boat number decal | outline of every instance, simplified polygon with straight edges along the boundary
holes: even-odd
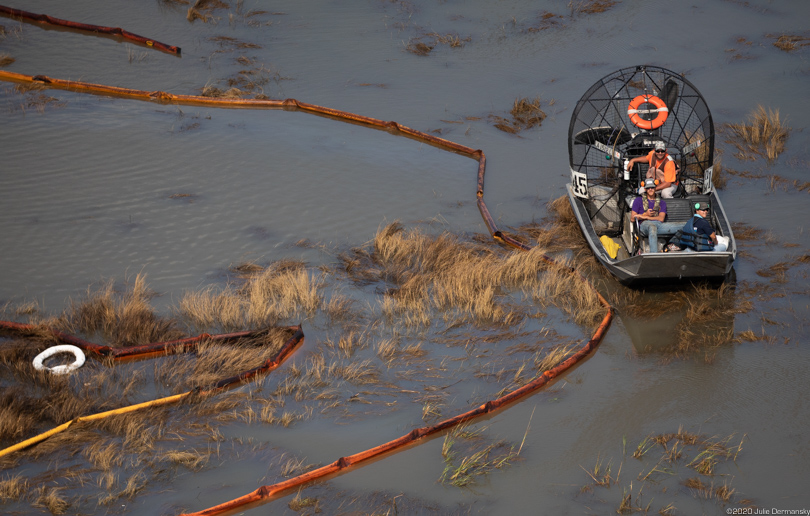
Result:
[[[701,140],[697,140],[699,141],[693,142],[694,143],[688,145],[683,148],[683,152],[684,154],[688,154],[695,150],[698,147],[703,143]]]
[[[609,155],[612,153],[616,159],[620,159],[621,155],[618,151],[614,151],[603,143],[598,141],[593,142],[593,146]]]
[[[705,194],[709,193],[712,189],[712,183],[713,167],[710,167],[705,171],[704,176],[703,193]]]
[[[572,190],[575,195],[582,198],[588,198],[587,179],[587,174],[577,172],[572,170],[571,172],[572,176]]]

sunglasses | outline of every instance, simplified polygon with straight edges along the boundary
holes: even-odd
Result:
[[[657,150],[654,152],[659,153],[663,153],[666,151],[664,150]]]

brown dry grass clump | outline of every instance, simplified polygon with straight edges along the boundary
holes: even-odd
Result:
[[[17,60],[10,55],[6,53],[0,53],[0,67],[4,66],[8,66],[16,61]]]
[[[178,314],[191,325],[202,330],[221,328],[226,331],[274,326],[280,320],[311,313],[320,308],[323,302],[319,289],[322,285],[322,279],[306,269],[302,262],[281,261],[270,265],[261,272],[252,269],[251,274],[241,286],[222,289],[210,288],[206,290],[186,293],[179,303]]]
[[[28,480],[19,475],[14,475],[0,480],[0,502],[16,501],[27,495],[29,491],[29,484]]]
[[[495,127],[505,132],[515,134],[523,130],[538,126],[543,122],[547,115],[541,108],[541,101],[539,97],[532,99],[524,98],[516,99],[510,113],[513,116],[511,120],[494,115],[490,117],[494,122]]]
[[[779,49],[790,53],[798,50],[803,47],[810,45],[810,37],[795,35],[784,34],[778,35],[772,34],[768,34],[767,37],[777,40],[772,44]]]
[[[411,38],[405,46],[406,51],[421,56],[429,55],[438,45],[446,45],[452,48],[459,48],[463,47],[465,43],[471,41],[471,37],[462,38],[457,34],[441,34],[433,32],[421,35],[417,37]]]
[[[405,48],[409,52],[421,56],[425,56],[430,54],[435,47],[435,45],[430,45],[421,41],[419,38],[412,38],[407,44]]]
[[[428,325],[433,317],[432,310],[448,313],[483,324],[505,324],[517,315],[506,302],[509,291],[518,290],[524,292],[543,305],[554,305],[566,312],[580,324],[591,325],[603,310],[592,288],[568,268],[549,264],[538,246],[529,252],[517,251],[503,253],[492,246],[460,241],[456,236],[446,233],[433,236],[417,231],[407,231],[397,222],[379,230],[370,249],[359,249],[342,258],[346,272],[357,281],[382,281],[390,285],[382,304],[383,314],[406,325]]]
[[[745,159],[752,154],[763,156],[770,162],[776,159],[780,153],[784,151],[785,142],[788,136],[790,129],[780,117],[779,110],[770,110],[760,105],[749,116],[748,123],[726,124],[735,137],[729,142],[738,147],[740,159]]]
[[[87,298],[79,302],[72,300],[69,308],[57,322],[57,327],[65,332],[73,334],[83,334],[92,337],[97,335],[110,345],[116,347],[130,346],[178,339],[185,336],[174,321],[160,317],[154,311],[148,301],[155,295],[147,287],[145,276],[139,274],[126,292],[117,290],[113,282],[109,282],[96,292],[88,290]]]
[[[463,47],[466,42],[470,42],[472,38],[468,36],[467,38],[462,38],[457,34],[449,34],[443,35],[436,33],[432,33],[428,35],[433,37],[438,44],[448,45],[452,48],[458,48]]]
[[[575,13],[580,14],[592,14],[601,13],[607,11],[617,3],[615,0],[580,0],[582,1],[570,2],[569,5],[572,11],[572,17]]]
[[[518,234],[512,236],[522,241],[534,240],[534,246],[544,249],[547,253],[564,254],[570,255],[570,262],[583,274],[590,278],[595,278],[600,281],[611,281],[610,276],[595,258],[582,234],[567,196],[562,196],[548,202],[546,207],[551,215],[550,219],[539,224],[535,223],[517,228]],[[522,238],[523,233],[530,238]]]
[[[196,0],[194,4],[188,9],[187,16],[189,23],[199,19],[206,23],[214,18],[210,13],[215,10],[229,8],[228,4],[220,0]]]
[[[41,486],[34,494],[35,498],[34,507],[43,508],[47,510],[52,514],[57,515],[66,514],[72,504],[59,493],[64,489],[57,487]]]

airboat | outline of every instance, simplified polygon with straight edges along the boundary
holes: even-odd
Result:
[[[576,105],[571,118],[568,143],[571,180],[567,186],[568,196],[576,218],[584,236],[598,261],[623,284],[636,286],[663,282],[702,279],[727,279],[732,274],[737,248],[728,219],[712,182],[715,136],[711,113],[704,99],[695,86],[679,74],[663,68],[651,66],[638,66],[619,70],[604,77],[588,89]],[[633,158],[646,156],[662,141],[676,166],[678,189],[673,198],[665,199],[667,210],[666,222],[686,223],[695,212],[695,203],[706,202],[711,206],[708,219],[717,234],[728,237],[727,251],[677,252],[667,247],[668,236],[659,236],[659,249],[651,250],[646,238],[639,235],[639,225],[631,222],[630,211],[649,166],[645,160],[626,168]]]

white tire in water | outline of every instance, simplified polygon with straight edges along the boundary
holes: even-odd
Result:
[[[82,366],[85,361],[85,355],[81,349],[72,345],[57,345],[47,349],[35,357],[33,361],[33,365],[35,369],[40,371],[47,370],[56,375],[66,374],[75,370]],[[74,363],[48,367],[43,364],[44,360],[59,353],[72,353],[75,357]]]

